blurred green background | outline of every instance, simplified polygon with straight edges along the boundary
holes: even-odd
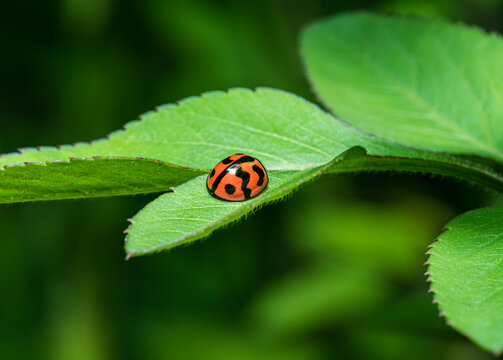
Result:
[[[216,232],[210,239],[157,255],[124,261],[122,232],[128,219],[157,195],[118,198],[10,205],[0,207],[1,250],[0,255],[0,352],[2,359],[238,359],[474,359],[493,358],[445,325],[434,306],[423,273],[426,247],[449,219],[467,210],[495,203],[492,195],[467,184],[439,177],[386,174],[361,174],[326,178],[305,187],[288,200],[266,208],[243,221]],[[346,10],[361,9],[384,12],[403,12],[462,21],[496,31],[503,31],[503,3],[495,0],[298,1],[122,0],[2,0],[0,15],[0,108],[1,114],[0,153],[13,152],[19,147],[63,144],[100,138],[151,108],[210,90],[243,87],[270,86],[292,91],[314,101],[299,61],[297,40],[301,26],[318,18]]]

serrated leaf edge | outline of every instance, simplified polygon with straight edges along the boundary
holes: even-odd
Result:
[[[311,102],[295,94],[279,89],[268,87],[258,87],[251,89],[243,87],[234,87],[226,90],[215,90],[204,92],[197,96],[190,96],[174,102],[160,105],[155,108],[139,115],[137,119],[127,122],[120,128],[111,132],[104,137],[86,142],[77,142],[70,144],[51,146],[46,146],[26,147],[18,148],[18,152],[0,154],[0,158],[4,158],[10,156],[22,156],[28,151],[35,151],[42,152],[46,150],[56,150],[71,149],[80,146],[91,146],[96,143],[109,141],[118,134],[128,131],[128,129],[138,123],[150,121],[147,115],[155,114],[166,108],[182,108],[194,101],[198,101],[206,99],[216,94],[227,94],[231,95],[237,92],[243,92],[254,93],[260,96],[263,91],[273,91],[295,99],[311,106],[312,106],[335,121],[340,121],[329,112],[324,110],[317,104]],[[21,163],[5,164],[3,167],[13,165],[20,165]],[[184,168],[190,168],[180,164],[175,165]],[[67,158],[57,159],[64,161],[68,159]],[[99,157],[109,157],[105,155]],[[292,171],[297,169],[288,169]],[[273,169],[276,170],[284,170],[282,169]]]
[[[107,160],[121,160],[142,161],[151,162],[167,166],[189,171],[200,172],[210,172],[206,169],[200,169],[182,166],[166,162],[161,160],[141,157],[113,156],[91,156],[89,157],[71,157],[64,159],[52,160],[36,162],[26,162],[9,164],[0,166],[0,171],[3,171],[13,167],[23,167],[31,165],[35,165],[46,166],[53,164],[60,163],[70,163],[80,161],[88,161],[104,159]]]
[[[441,301],[437,298],[438,292],[434,288],[434,278],[435,274],[431,270],[431,266],[434,264],[431,260],[432,256],[432,252],[437,242],[443,241],[441,240],[442,235],[453,230],[448,226],[458,218],[468,213],[478,211],[485,208],[489,208],[491,207],[484,207],[484,208],[474,209],[459,215],[455,217],[445,225],[442,229],[440,234],[433,240],[432,244],[428,245],[428,249],[425,254],[428,256],[428,260],[423,265],[427,265],[428,269],[424,276],[428,276],[427,277],[426,281],[430,283],[430,286],[427,293],[431,293],[433,297],[432,303],[436,305],[439,311],[439,316],[444,318],[447,325],[451,327],[461,334],[471,342],[490,352],[497,357],[501,355],[503,351],[503,349],[496,351],[485,347],[471,339],[469,335],[463,330],[458,327],[456,323],[451,320],[448,313],[443,307]]]

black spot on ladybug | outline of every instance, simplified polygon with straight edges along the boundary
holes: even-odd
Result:
[[[228,164],[232,163],[232,159],[231,161],[230,157],[228,157],[221,161],[222,164]]]
[[[215,174],[215,169],[213,169],[210,175],[210,177],[213,177]]]
[[[233,163],[238,164],[239,164],[247,162],[252,162],[256,159],[250,156],[246,155],[238,159]]]
[[[225,186],[225,190],[227,194],[232,195],[235,191],[236,190],[234,186],[230,184],[226,184]]]
[[[244,194],[246,200],[251,198],[251,190],[247,186],[250,180],[250,175],[248,172],[244,171],[240,168],[239,167],[236,171],[236,176],[237,176],[242,179],[241,188]]]
[[[264,181],[265,174],[263,170],[259,166],[255,165],[253,165],[252,169],[259,177],[258,181],[257,182],[257,186],[262,186],[262,185]]]

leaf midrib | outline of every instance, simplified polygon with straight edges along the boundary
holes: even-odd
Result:
[[[271,132],[258,129],[251,126],[244,125],[233,121],[228,120],[215,116],[203,116],[199,114],[195,113],[193,115],[204,118],[208,119],[212,119],[221,122],[233,125],[252,132],[278,139],[294,144],[319,153],[329,157],[332,155],[320,149],[313,147],[309,145],[281,135],[275,134]]]

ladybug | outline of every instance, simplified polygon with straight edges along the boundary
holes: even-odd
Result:
[[[264,190],[268,183],[268,178],[266,170],[259,160],[251,156],[244,154],[233,154],[223,160],[217,164],[207,178],[207,188],[211,195],[219,199],[229,201],[241,201],[248,200],[258,195]]]

